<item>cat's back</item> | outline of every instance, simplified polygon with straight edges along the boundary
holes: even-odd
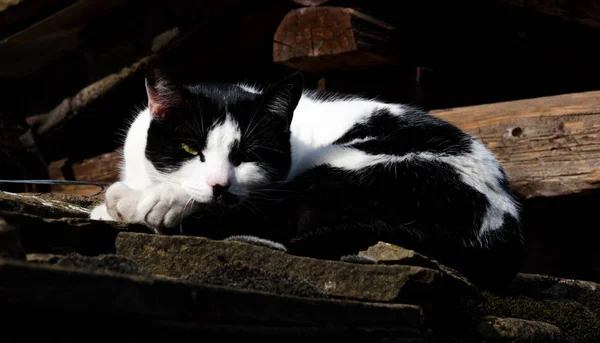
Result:
[[[372,99],[368,99],[355,96],[349,96],[332,93],[321,93],[314,91],[305,91],[302,96],[294,112],[293,119],[290,127],[292,139],[306,147],[316,148],[332,144],[356,125],[368,121],[377,111],[384,110],[395,116],[403,114],[405,110],[401,104],[389,104]]]

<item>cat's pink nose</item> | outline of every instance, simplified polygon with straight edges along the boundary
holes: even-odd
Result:
[[[213,194],[214,198],[217,198],[224,193],[229,189],[230,183],[228,179],[216,180],[211,179],[207,179],[207,184],[212,187]]]
[[[229,189],[229,185],[224,186],[222,185],[215,185],[213,188],[213,196],[215,199],[222,195],[223,194]]]
[[[223,194],[228,190],[230,185],[230,181],[229,178],[225,177],[208,177],[206,180],[207,184],[211,187],[213,192],[213,196],[215,199],[222,195]]]
[[[213,188],[218,186],[225,187],[229,187],[230,183],[229,179],[227,178],[208,178],[207,177],[206,182],[209,186]]]

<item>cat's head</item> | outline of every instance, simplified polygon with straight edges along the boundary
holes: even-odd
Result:
[[[288,172],[290,165],[290,128],[293,112],[302,94],[302,75],[297,73],[260,91],[250,87],[234,84],[202,84],[187,86],[178,84],[159,71],[153,70],[146,76],[146,86],[148,97],[148,108],[153,116],[147,135],[146,156],[158,172],[157,178],[180,185],[196,202],[204,204],[236,205],[252,195],[260,193],[260,189],[269,183],[282,180]]]

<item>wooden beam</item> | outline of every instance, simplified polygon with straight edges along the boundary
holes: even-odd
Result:
[[[317,72],[333,69],[343,69],[382,65],[394,62],[390,41],[395,28],[388,24],[371,16],[359,12],[351,8],[324,6],[300,8],[290,11],[281,22],[274,36],[273,53],[274,62],[306,71]]]
[[[600,187],[600,91],[587,92],[481,105],[431,111],[432,115],[444,119],[480,139],[492,150],[506,170],[511,184],[515,191],[525,198],[554,196],[577,193]]]
[[[78,162],[72,163],[67,159],[51,162],[48,168],[48,174],[51,180],[69,180],[86,181],[104,183],[112,183],[117,181],[119,177],[119,168],[122,162],[121,154],[117,152],[111,152]],[[65,193],[81,195],[89,195],[96,192],[100,189],[96,186],[74,185],[53,185],[50,190],[55,193]]]
[[[564,20],[573,21],[592,28],[600,29],[600,2],[593,0],[576,1],[554,0],[498,0],[501,2],[514,6],[537,12],[545,15],[558,17]]]
[[[120,72],[109,75],[89,85],[70,98],[64,100],[52,110],[47,113],[29,116],[25,119],[30,127],[21,137],[21,141],[25,146],[32,147],[38,143],[38,138],[50,137],[60,131],[67,122],[78,116],[85,114],[85,111],[95,103],[115,92],[118,87],[144,71],[144,69],[155,56],[151,55],[145,57],[130,65],[123,68]],[[46,150],[39,144],[37,144],[41,151]]]

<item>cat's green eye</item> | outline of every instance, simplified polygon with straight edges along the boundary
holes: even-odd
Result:
[[[196,150],[192,148],[187,144],[185,143],[181,143],[181,145],[182,149],[186,151],[188,153],[194,155],[198,155],[199,152]]]

